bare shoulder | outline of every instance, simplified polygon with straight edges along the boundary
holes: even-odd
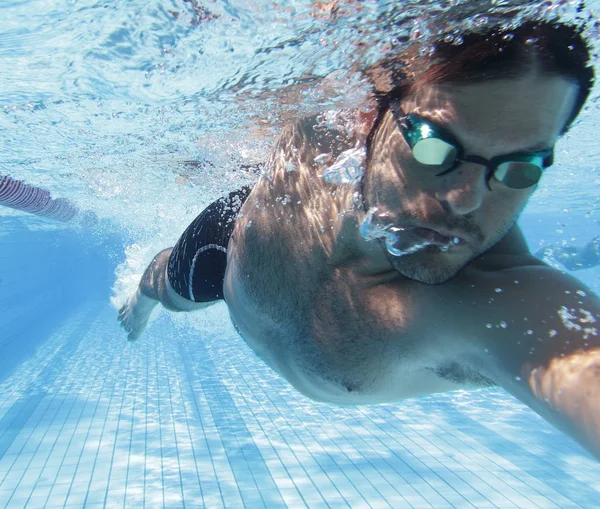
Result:
[[[447,300],[454,314],[460,322],[461,328],[475,342],[485,342],[509,334],[521,339],[516,343],[523,345],[527,343],[523,338],[536,337],[535,349],[549,345],[544,339],[559,333],[564,337],[589,329],[591,334],[596,334],[596,322],[600,314],[600,299],[585,283],[569,274],[559,270],[534,257],[520,240],[520,231],[511,232],[512,241],[500,245],[474,260],[458,274],[456,278],[448,283],[449,296]],[[512,341],[497,341],[508,347]]]
[[[543,261],[538,259],[529,252],[511,254],[503,253],[487,253],[475,260],[465,268],[459,278],[463,282],[474,284],[487,293],[501,293],[505,295],[519,297],[517,302],[525,302],[528,298],[537,300],[527,302],[526,307],[532,307],[543,302],[560,302],[569,300],[569,296],[574,300],[583,295],[596,297],[592,291],[579,279],[567,273],[550,266]]]
[[[551,267],[527,253],[511,255],[495,253],[487,260],[480,260],[466,268],[458,278],[460,282],[457,293],[462,300],[470,303],[470,318],[461,323],[473,340],[486,342],[490,339],[509,351],[519,350],[532,339],[536,341],[529,346],[540,352],[544,351],[543,359],[551,358],[555,352],[549,347],[559,345],[558,340],[549,342],[549,338],[560,337],[564,344],[584,346],[588,341],[598,343],[597,322],[600,318],[600,299],[585,283],[569,274]],[[518,347],[504,337],[508,333],[514,338],[521,338],[517,341]],[[486,325],[486,331],[481,328],[482,324]]]
[[[355,127],[352,122],[352,115],[348,113],[344,115],[340,111],[337,117],[334,112],[329,115],[318,115],[301,118],[294,122],[287,125],[280,131],[277,141],[267,164],[275,176],[288,176],[300,173],[317,174],[321,172],[323,165],[331,164],[344,152],[354,147],[359,140]]]
[[[522,295],[531,293],[536,294],[544,293],[545,300],[552,295],[562,297],[573,292],[580,292],[591,293],[584,283],[569,274],[550,266],[545,262],[535,257],[530,251],[521,229],[516,224],[503,239],[485,253],[474,260],[467,266],[464,272],[467,277],[474,277],[482,281],[488,279],[494,284],[503,280],[515,282],[522,284],[515,291]]]
[[[538,305],[542,304],[551,305],[552,309],[559,309],[564,306],[577,306],[585,302],[594,306],[596,313],[600,308],[600,299],[589,287],[576,277],[540,262],[527,265],[516,266],[505,271],[507,277],[519,281],[521,288],[519,292],[522,296],[534,299]]]

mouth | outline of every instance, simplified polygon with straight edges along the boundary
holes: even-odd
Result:
[[[440,246],[440,247],[449,249],[450,247],[465,244],[465,240],[461,237],[448,232],[442,232],[434,229],[423,227],[416,227],[412,229],[412,234],[422,238],[424,242],[431,244]]]
[[[441,252],[446,253],[466,242],[460,237],[443,234],[436,230],[423,227],[409,227],[405,228],[391,227],[386,233],[384,240],[386,249],[392,256],[403,256],[419,252]]]
[[[466,243],[465,239],[449,231],[414,225],[398,226],[385,214],[377,214],[377,208],[372,208],[362,221],[360,228],[360,232],[364,239],[368,241],[378,239],[382,240],[388,253],[394,256],[403,256],[421,251],[434,249],[443,252],[447,252]]]

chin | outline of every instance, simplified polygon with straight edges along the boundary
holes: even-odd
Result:
[[[416,253],[400,257],[392,256],[389,257],[391,262],[394,267],[400,274],[409,279],[426,284],[435,285],[444,283],[450,280],[459,272],[476,256],[471,253],[461,252],[444,252],[435,246],[431,246]]]

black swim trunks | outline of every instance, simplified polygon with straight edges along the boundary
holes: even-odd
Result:
[[[174,247],[169,259],[167,271],[169,282],[175,291],[184,298],[194,302],[206,302],[223,299],[223,284],[227,260],[227,247],[235,225],[235,221],[241,207],[251,191],[251,187],[247,186],[235,191],[211,204],[190,224]]]

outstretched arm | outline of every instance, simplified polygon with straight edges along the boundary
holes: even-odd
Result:
[[[580,443],[600,461],[600,338],[598,329],[600,317],[600,300],[578,280],[548,267],[537,266],[501,271],[504,282],[508,281],[512,290],[503,285],[503,293],[495,295],[495,319],[501,326],[490,329],[483,342],[486,349],[480,358],[484,374],[494,380],[552,424]]]
[[[168,310],[177,312],[184,311],[190,311],[205,308],[215,302],[196,303],[188,300],[177,294],[168,281],[167,270],[168,261],[173,248],[168,248],[158,253],[146,269],[142,277],[137,290],[120,309],[118,317],[122,327],[128,332],[128,340],[132,341],[137,339],[144,331],[151,313],[155,306],[160,303]]]

